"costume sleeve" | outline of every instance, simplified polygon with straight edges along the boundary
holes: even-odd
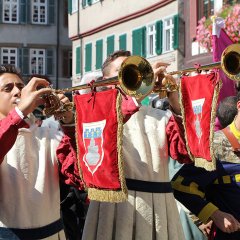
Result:
[[[74,141],[71,136],[70,138],[71,133],[70,133],[69,129],[64,128],[65,134],[67,130],[67,133],[63,137],[58,148],[57,149],[57,156],[59,163],[61,178],[66,184],[75,186],[79,189],[84,189],[83,184],[80,178],[75,148],[73,145]]]
[[[12,147],[16,140],[18,133],[18,129],[21,128],[26,127],[24,128],[29,128],[29,126],[17,113],[15,109],[14,108],[7,116],[7,117],[1,120],[0,121],[0,144],[1,148],[0,153],[0,164],[7,153]]]
[[[169,154],[172,158],[172,159],[176,160],[181,163],[192,163],[187,151],[183,133],[182,119],[179,117],[175,116],[171,116],[167,125],[166,129],[166,133],[168,138],[169,148]]]
[[[172,186],[174,191],[174,195],[176,199],[180,202],[188,209],[198,217],[203,223],[207,223],[208,220],[213,213],[218,209],[215,205],[210,202],[206,200],[205,195],[206,190],[210,183],[214,182],[217,177],[217,171],[208,171],[203,168],[195,167],[193,163],[189,164],[185,164],[175,175],[172,180]]]
[[[123,96],[122,99],[122,103],[121,107],[123,116],[124,119],[123,120],[125,124],[130,118],[133,114],[139,110],[139,106],[136,100],[131,97],[127,96]]]

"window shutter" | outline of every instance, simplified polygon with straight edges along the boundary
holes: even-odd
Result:
[[[20,68],[23,75],[28,75],[29,73],[29,49],[27,48],[19,48],[18,52],[19,54],[19,68]]]
[[[146,27],[142,27],[144,28],[140,28],[133,31],[132,36],[132,51],[133,55],[137,55],[145,57],[146,55]]]
[[[127,50],[127,35],[125,34],[121,35],[119,37],[119,49],[122,50]]]
[[[85,51],[85,72],[91,71],[92,69],[92,44],[90,43],[88,44],[86,44]]]
[[[50,24],[54,24],[55,22],[55,11],[54,0],[49,0],[48,3],[48,23]],[[60,3],[61,2],[57,3],[60,4]]]
[[[92,0],[87,0],[89,6],[92,5]]]
[[[80,46],[76,48],[76,74],[81,74],[81,47]]]
[[[142,37],[142,44],[141,55],[142,57],[146,57],[146,29],[145,25],[142,29],[142,33],[140,34],[142,34],[141,39]]]
[[[114,52],[114,34],[113,36],[109,36],[107,39],[107,56],[108,56]]]
[[[55,64],[54,63],[54,53],[53,49],[47,49],[46,52],[46,74],[50,76],[52,76],[54,73]]]
[[[82,8],[85,8],[86,6],[86,1],[88,0],[82,0]]]
[[[27,15],[26,20],[27,23],[32,23],[32,16],[31,5],[31,1],[27,0],[26,1],[26,17]]]
[[[160,20],[156,22],[156,52],[158,55],[162,54],[162,36],[163,28],[163,24],[162,20]]]
[[[174,35],[173,48],[174,50],[178,49],[179,43],[179,16],[178,14],[174,16]]]
[[[22,23],[22,24],[27,22],[27,7],[26,0],[20,0],[20,15],[19,13],[20,19],[20,23]]]
[[[132,35],[132,54],[135,55],[141,55],[141,50],[140,35],[140,29],[135,29],[137,30],[133,30]]]
[[[72,0],[68,0],[68,14],[72,14]]]
[[[103,40],[100,40],[96,41],[96,69],[101,69],[103,58]]]
[[[0,1],[0,24],[3,20],[3,14],[2,1]]]

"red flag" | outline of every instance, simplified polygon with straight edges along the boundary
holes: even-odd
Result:
[[[108,91],[92,93],[81,95],[75,95],[74,100],[76,108],[76,135],[78,154],[78,161],[80,170],[80,174],[88,190],[88,195],[91,200],[114,202],[118,202],[126,200],[127,196],[127,192],[125,180],[123,172],[122,153],[122,143],[123,121],[121,111],[121,96],[116,89],[108,90]]]
[[[214,170],[216,166],[215,163],[215,159],[213,154],[211,145],[213,140],[213,128],[215,119],[216,109],[216,102],[221,84],[218,80],[218,74],[214,72],[207,74],[199,74],[195,76],[183,76],[180,83],[180,101],[181,105],[186,144],[190,158],[194,161],[196,166],[205,168],[207,170]]]
[[[225,24],[224,19],[220,18],[221,17],[216,17],[213,21],[212,39],[213,53],[213,61],[216,62],[221,61],[221,55],[225,48],[234,43],[232,41],[224,30]],[[222,87],[219,94],[219,100],[217,101],[221,102],[225,97],[236,95],[236,93],[235,82],[227,77],[225,73],[221,70],[219,71],[220,75],[220,79],[222,80]],[[221,129],[220,123],[216,120],[215,130],[217,130]]]

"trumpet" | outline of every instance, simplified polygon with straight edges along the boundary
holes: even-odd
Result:
[[[168,92],[178,91],[178,85],[170,80],[169,75],[174,75],[178,74],[182,75],[187,73],[196,72],[196,70],[202,70],[206,71],[210,70],[214,68],[221,68],[228,78],[235,81],[240,81],[240,44],[232,44],[226,48],[223,52],[221,56],[221,61],[201,66],[197,69],[194,67],[176,71],[166,73],[161,75],[157,81],[154,80],[154,73],[150,63],[145,59],[139,56],[131,56],[125,59],[121,65],[118,76],[95,82],[91,85],[94,87],[110,85],[120,85],[120,87],[125,94],[137,98],[137,99],[145,97],[151,93],[159,93],[160,96],[166,96]],[[53,90],[52,99],[48,102],[55,102],[55,97],[57,93],[62,93],[84,89],[91,87],[87,84],[83,84],[75,87],[67,88],[60,90]],[[48,115],[52,115],[59,107],[59,103],[55,104],[50,104],[50,107],[46,108],[45,111]],[[61,106],[62,110],[66,111],[73,108],[73,103],[66,106]]]

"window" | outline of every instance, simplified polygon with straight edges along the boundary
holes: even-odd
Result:
[[[18,0],[3,0],[3,22],[8,23],[18,23],[19,19],[19,13]]]
[[[62,73],[63,77],[70,78],[68,77],[72,76],[72,51],[70,50],[63,50],[63,62]]]
[[[72,13],[79,11],[78,10],[78,0],[69,0],[72,1]]]
[[[206,18],[214,14],[214,0],[198,0],[198,20],[200,20],[204,15]]]
[[[1,64],[11,64],[17,66],[18,62],[17,64],[17,48],[1,48]]]
[[[156,43],[156,31],[155,24],[150,24],[152,25],[147,26],[147,55],[148,57],[153,56],[155,55]]]
[[[30,74],[39,74],[43,75],[46,74],[45,67],[45,60],[46,56],[45,51],[44,49],[30,49]]]
[[[174,34],[173,29],[174,31],[174,24],[172,16],[171,18],[170,18],[163,20],[163,51],[165,52],[172,51],[173,49]]]
[[[47,0],[33,0],[32,7],[32,23],[37,24],[47,24]]]
[[[91,5],[96,3],[100,1],[101,0],[82,0],[82,6],[83,8],[87,6],[91,6]]]

